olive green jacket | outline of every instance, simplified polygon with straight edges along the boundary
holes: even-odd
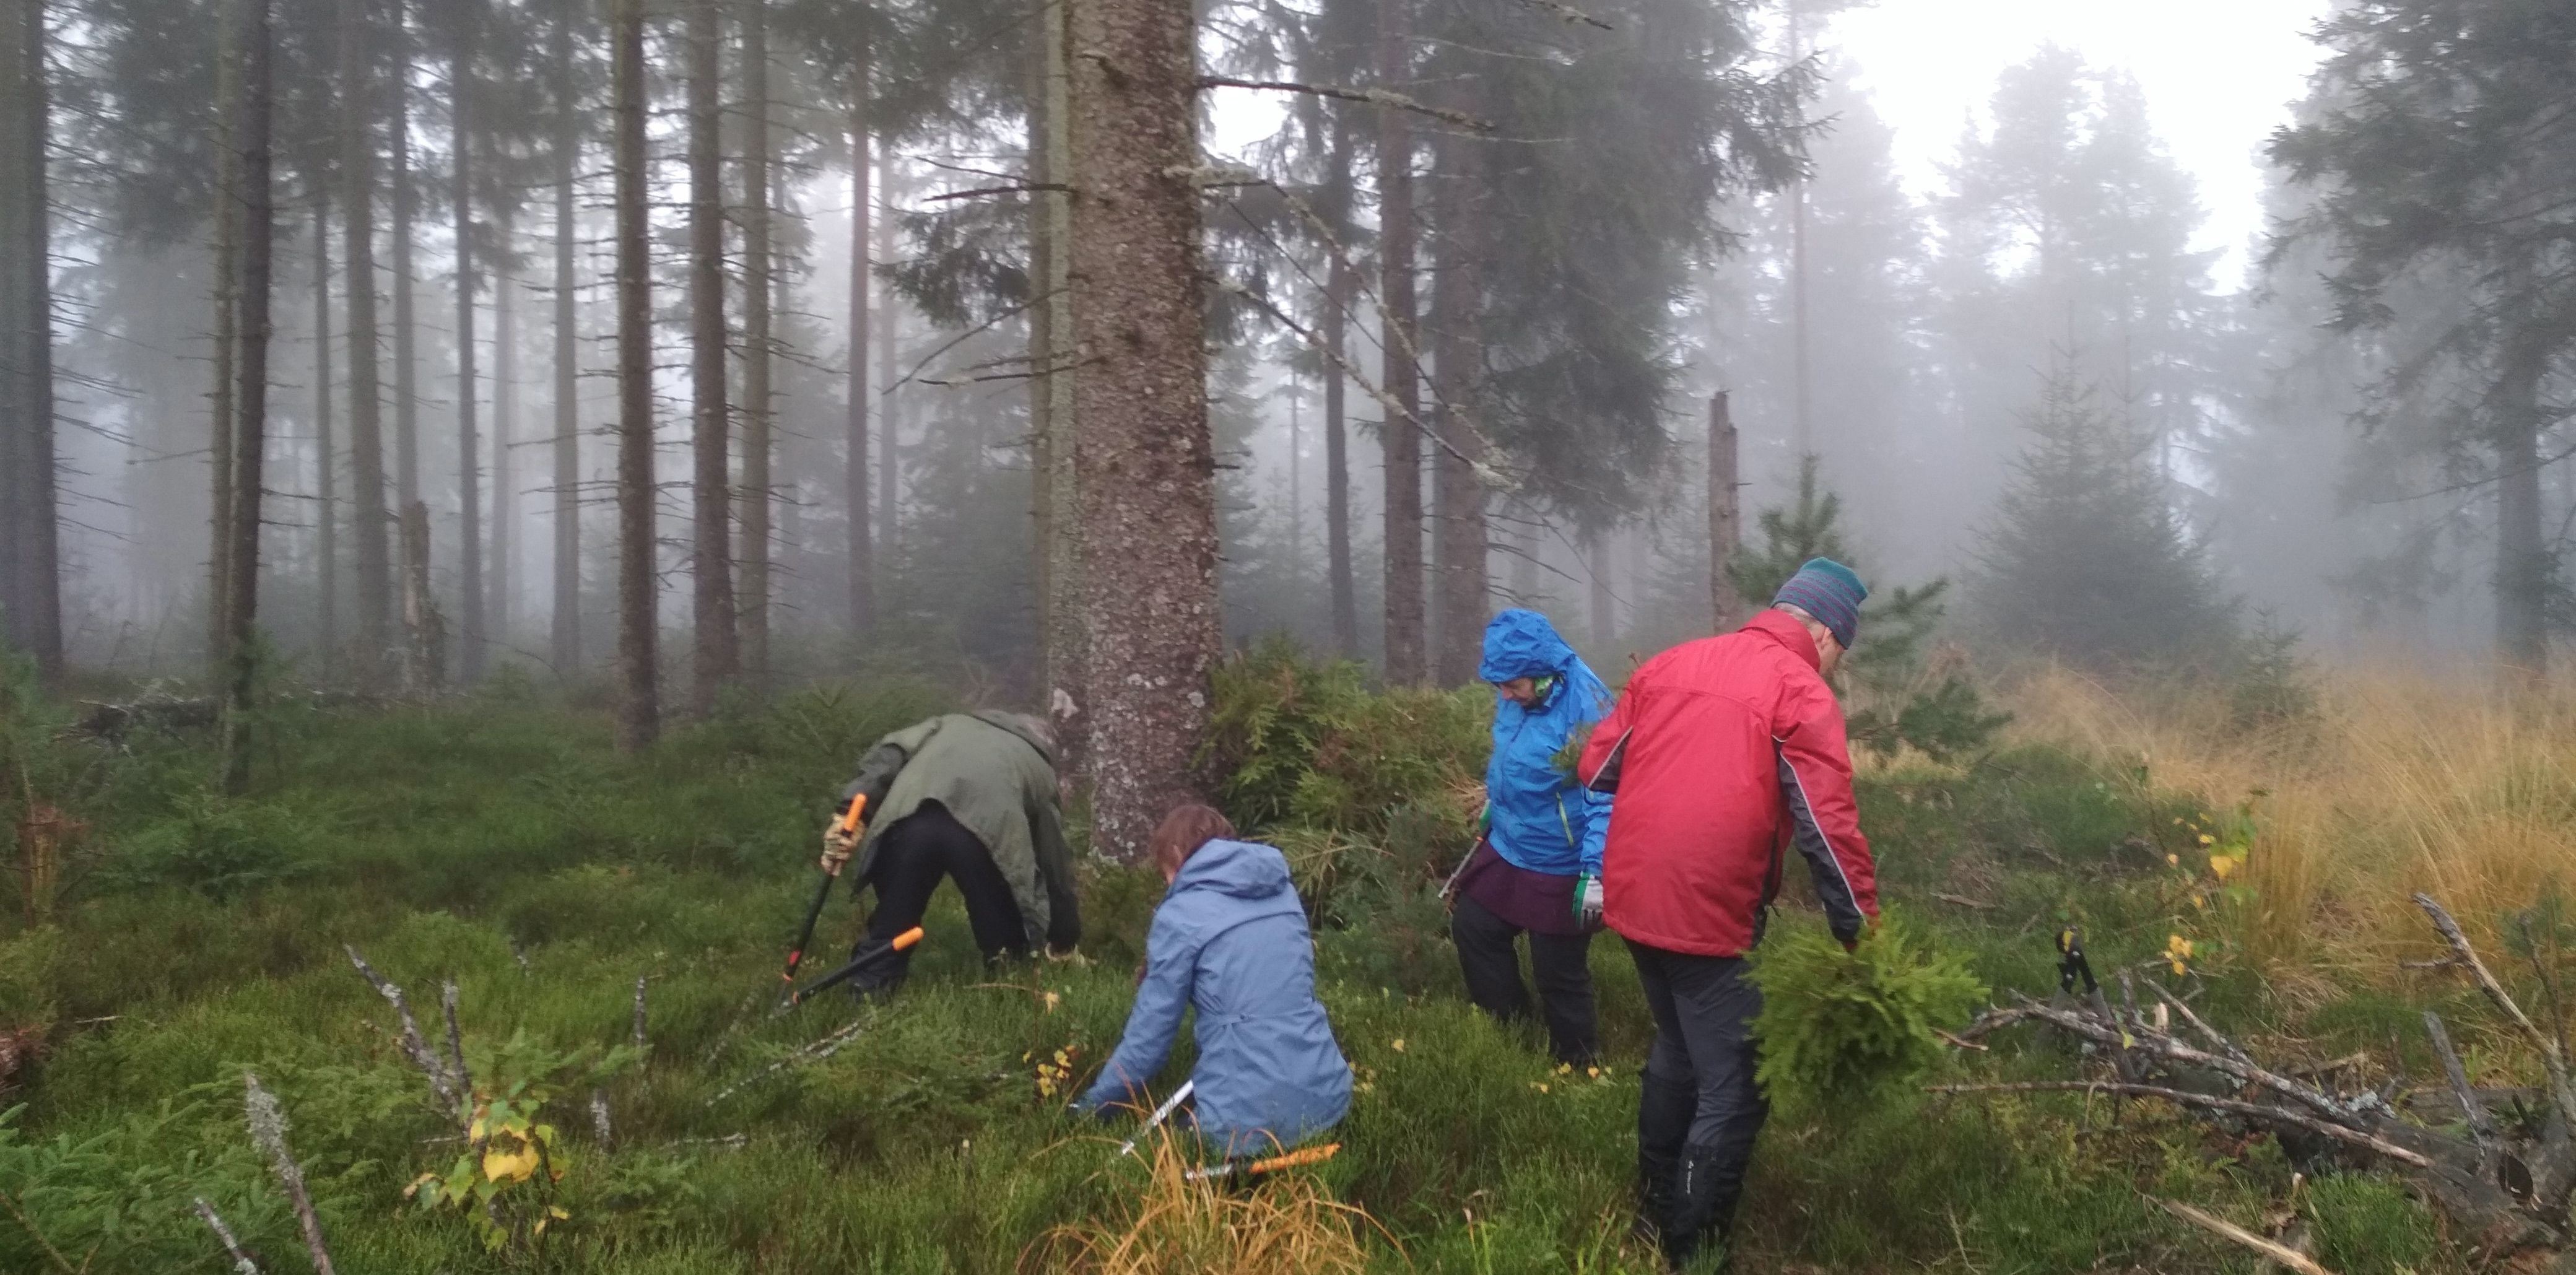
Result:
[[[883,834],[926,802],[936,801],[986,846],[1009,886],[1025,922],[1030,948],[1072,949],[1080,939],[1080,923],[1070,855],[1062,835],[1057,784],[1050,749],[1035,724],[1014,714],[992,712],[939,716],[884,736],[863,756],[856,776],[843,791],[841,804],[864,792],[866,832],[857,856],[857,882],[869,881]]]

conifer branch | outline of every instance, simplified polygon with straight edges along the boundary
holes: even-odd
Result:
[[[1497,126],[1492,122],[1460,112],[1424,104],[1405,95],[1381,89],[1356,89],[1333,86],[1312,85],[1293,81],[1253,80],[1214,75],[1202,75],[1197,82],[1201,89],[1225,87],[1262,91],[1293,92],[1413,112],[1477,132],[1493,132]]]

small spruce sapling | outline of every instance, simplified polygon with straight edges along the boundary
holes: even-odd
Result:
[[[1752,1027],[1762,1050],[1756,1074],[1767,1096],[1790,1112],[1883,1103],[1942,1065],[1947,1055],[1941,1029],[1966,1022],[1990,995],[1960,954],[1946,950],[1904,919],[1892,916],[1866,931],[1849,953],[1819,926],[1782,926],[1754,956],[1750,973],[1765,1002]]]

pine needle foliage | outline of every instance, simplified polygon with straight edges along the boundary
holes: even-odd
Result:
[[[1218,803],[1246,832],[1291,824],[1375,834],[1385,830],[1398,811],[1431,795],[1451,792],[1480,780],[1488,748],[1489,696],[1479,691],[1367,690],[1363,666],[1353,661],[1317,661],[1285,638],[1271,638],[1233,657],[1216,672],[1213,723],[1204,757],[1215,775]]]
[[[1944,1063],[1947,1051],[1938,1030],[1965,1022],[1989,997],[1989,988],[1974,975],[1964,955],[1943,948],[1925,933],[1892,915],[1866,931],[1849,953],[1822,929],[1806,925],[1788,927],[1755,953],[1751,974],[1765,1004],[1753,1027],[1762,1049],[1756,1076],[1771,1100],[1794,1112],[1871,1104],[1889,1099]]]

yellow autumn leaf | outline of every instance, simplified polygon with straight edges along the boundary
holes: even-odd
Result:
[[[486,1179],[496,1182],[520,1182],[532,1176],[538,1165],[539,1158],[534,1148],[524,1146],[516,1152],[506,1152],[496,1149],[487,1150],[481,1164]]]
[[[474,1119],[469,1127],[468,1136],[469,1141],[478,1143],[484,1140],[487,1134],[487,1118],[479,1113]]]
[[[2242,858],[2230,855],[2211,855],[2209,861],[2212,872],[2222,883],[2228,880],[2242,864]]]
[[[2216,840],[2214,836],[2210,834],[2204,833],[2199,835],[2198,839],[2198,843],[2204,847],[2214,845]]]
[[[1401,1038],[1396,1038],[1391,1043],[1391,1048],[1396,1052],[1403,1052],[1405,1048],[1405,1041]]]

